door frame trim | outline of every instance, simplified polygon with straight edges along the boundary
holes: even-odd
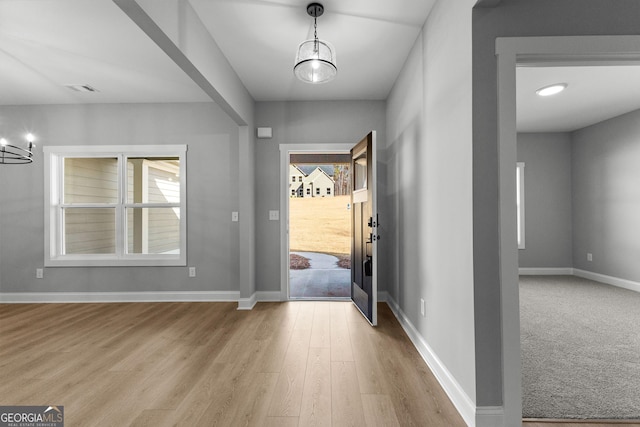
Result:
[[[289,240],[288,236],[289,224],[289,180],[288,171],[290,159],[290,154],[329,153],[349,154],[353,144],[347,143],[320,143],[318,144],[279,144],[280,156],[280,231],[281,267],[280,266],[281,279],[281,287],[280,289],[281,301],[287,301],[290,299],[289,292]]]
[[[536,65],[593,65],[614,65],[624,63],[640,63],[640,36],[634,35],[613,36],[609,35],[592,36],[507,37],[497,37],[495,46],[497,73],[497,123],[499,182],[499,200],[504,201],[515,200],[515,178],[513,169],[517,161],[516,96],[516,68],[519,64]],[[499,208],[499,268],[502,345],[501,349],[503,382],[503,402],[505,426],[522,420],[520,321],[518,281],[518,254],[516,234],[516,220],[515,203],[501,202]]]

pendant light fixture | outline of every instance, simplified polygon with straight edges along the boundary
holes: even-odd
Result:
[[[24,164],[33,162],[34,136],[30,133],[25,136],[28,143],[28,148],[17,146],[10,143],[4,138],[0,138],[0,164]]]
[[[324,83],[334,79],[337,73],[335,49],[327,42],[317,38],[317,18],[324,13],[324,8],[322,4],[318,3],[312,3],[307,6],[307,14],[314,18],[314,39],[306,40],[299,45],[295,61],[294,74],[303,82],[315,84]]]

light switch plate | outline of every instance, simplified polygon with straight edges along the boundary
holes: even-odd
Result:
[[[279,211],[277,210],[270,210],[269,213],[269,220],[275,221],[279,220]]]
[[[232,222],[238,222],[239,218],[239,213],[235,211],[233,212],[232,213]]]

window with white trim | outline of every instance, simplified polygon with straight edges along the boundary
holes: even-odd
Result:
[[[46,190],[45,229],[45,266],[105,266],[186,265],[186,145],[148,146],[69,146],[45,147],[45,186]]]
[[[524,171],[525,163],[519,162],[518,161],[516,171],[516,182],[517,226],[517,241],[519,249],[525,249],[525,214],[524,203],[525,205],[524,196]]]

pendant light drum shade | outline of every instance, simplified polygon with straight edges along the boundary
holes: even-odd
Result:
[[[324,41],[316,39],[311,39],[303,42],[299,45],[295,61],[294,72],[297,77],[302,81],[315,84],[327,82],[335,78],[337,72],[335,51],[330,44]]]
[[[334,79],[337,73],[335,48],[328,43],[317,38],[317,18],[324,13],[324,7],[319,3],[310,3],[307,7],[307,14],[314,18],[314,38],[303,42],[299,45],[296,56],[294,68],[294,73],[301,81],[314,84],[325,83]]]

